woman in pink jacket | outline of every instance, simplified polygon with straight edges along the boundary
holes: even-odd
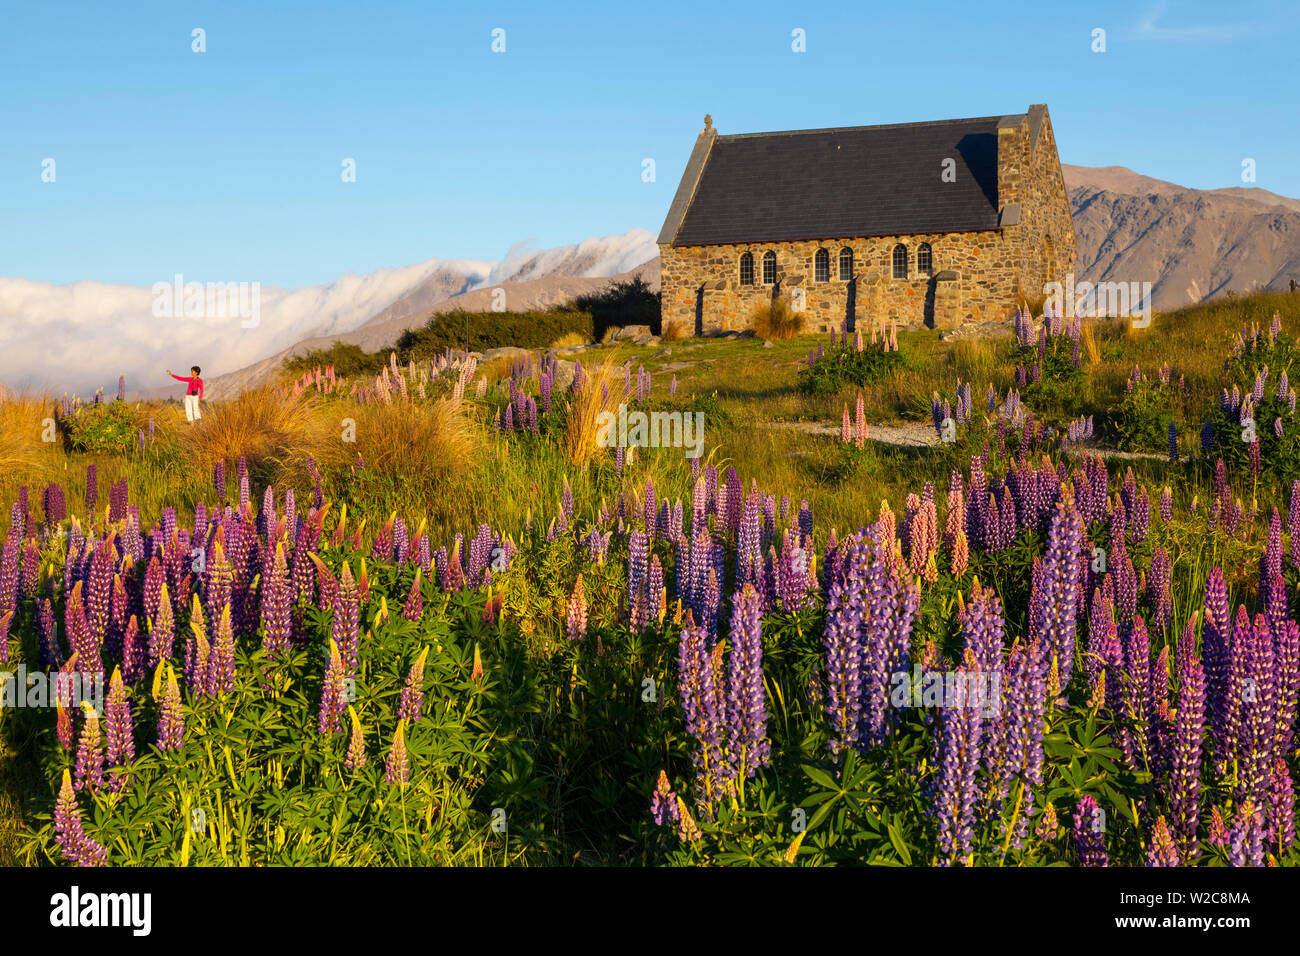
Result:
[[[184,402],[187,421],[192,422],[201,418],[200,404],[203,394],[203,381],[200,376],[201,370],[198,366],[192,366],[191,371],[192,375],[188,377],[179,376],[167,369],[167,373],[176,380],[187,383],[187,389]]]

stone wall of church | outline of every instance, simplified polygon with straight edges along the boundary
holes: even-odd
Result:
[[[1057,149],[1049,117],[1045,113],[1033,154],[1028,159],[1030,174],[1023,182],[1021,236],[1024,249],[1021,282],[1029,298],[1042,297],[1047,282],[1064,280],[1066,274],[1075,271],[1077,244],[1071,216],[1069,199],[1060,167]]]
[[[750,328],[755,307],[779,293],[804,312],[809,330],[837,327],[846,319],[865,328],[878,321],[894,320],[904,327],[954,328],[968,322],[1002,321],[1014,312],[1021,267],[1017,227],[990,231],[709,246],[660,246],[663,323],[677,322],[685,333]],[[839,280],[839,251],[846,247],[853,249],[854,269],[852,282]],[[893,278],[893,250],[900,243],[908,250],[907,278]],[[826,249],[830,260],[830,280],[818,281],[814,270],[817,250]],[[917,270],[917,252],[922,243],[929,243],[932,255],[931,275],[920,275]],[[741,285],[740,262],[745,251],[754,255],[754,285]],[[776,253],[776,285],[763,282],[763,257],[769,251]],[[956,279],[938,279],[941,272],[956,272]]]

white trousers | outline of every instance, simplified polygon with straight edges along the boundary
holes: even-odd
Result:
[[[192,422],[201,418],[200,403],[200,399],[198,395],[186,395],[184,398],[184,404],[187,422]]]

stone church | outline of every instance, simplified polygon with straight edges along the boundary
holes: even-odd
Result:
[[[663,323],[677,322],[686,334],[748,327],[756,305],[781,295],[803,313],[810,330],[894,320],[901,326],[952,329],[967,323],[1005,320],[1022,299],[1034,304],[1043,297],[1045,284],[1073,271],[1076,246],[1068,199],[1047,107],[1033,104],[1025,114],[904,124],[719,136],[707,115],[659,237]]]

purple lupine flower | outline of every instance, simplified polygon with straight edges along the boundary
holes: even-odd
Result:
[[[1228,855],[1230,864],[1235,867],[1260,866],[1264,864],[1264,828],[1263,813],[1252,799],[1247,798],[1240,805],[1228,835]]]
[[[405,740],[404,731],[405,721],[399,719],[392,743],[385,762],[385,774],[384,778],[386,783],[404,786],[409,782],[410,764],[409,755]]]
[[[996,755],[1000,762],[997,792],[1000,799],[1010,794],[1012,782],[1017,781],[1017,799],[1023,799],[1023,795],[1042,784],[1044,757],[1043,730],[1047,699],[1046,656],[1048,649],[1043,643],[1035,641],[1027,645],[1015,645],[1010,652],[1005,669],[1005,689],[998,719],[998,738]],[[1022,816],[1013,832],[1007,834],[1010,845],[1020,848],[1028,832],[1028,816]]]
[[[167,670],[167,683],[158,718],[158,734],[157,747],[163,751],[172,751],[179,750],[183,744],[184,720],[180,692],[174,669],[170,664],[166,664]]]
[[[348,563],[344,562],[340,576],[337,596],[334,602],[331,637],[337,645],[344,665],[344,677],[354,677],[357,670],[359,638],[359,594]]]
[[[52,670],[60,667],[63,661],[62,652],[57,635],[56,621],[51,600],[43,597],[39,602],[38,611],[36,620],[38,636],[38,658],[41,669]],[[0,637],[0,650],[7,652],[7,642]]]
[[[566,638],[572,641],[582,639],[586,636],[587,624],[587,604],[582,575],[579,574],[567,605],[566,622]]]
[[[826,674],[825,706],[831,726],[830,750],[836,755],[856,742],[858,723],[862,705],[861,688],[862,647],[859,636],[865,611],[865,578],[870,558],[869,544],[862,538],[847,539],[848,555],[841,571],[832,575],[828,565],[828,590],[826,620],[822,640]]]
[[[238,502],[239,512],[241,516],[247,509],[250,499],[249,477],[246,459],[244,456],[240,456],[237,462],[238,488]]]
[[[349,705],[348,710],[351,721],[351,731],[349,742],[344,761],[344,767],[349,770],[355,770],[364,767],[366,759],[364,736],[360,722],[354,709]]]
[[[104,754],[98,714],[89,704],[83,701],[81,729],[78,742],[74,774],[74,782],[76,790],[89,789],[93,792],[104,786]]]
[[[321,700],[318,721],[318,730],[323,735],[339,731],[339,720],[346,707],[346,686],[347,674],[339,648],[335,640],[331,637],[329,646],[330,658],[322,683]]]
[[[97,467],[95,463],[89,463],[86,469],[85,496],[85,505],[87,516],[93,518],[98,493],[97,472]]]
[[[1173,510],[1172,491],[1167,484],[1162,492],[1160,500],[1159,509],[1160,516],[1163,523],[1167,524],[1171,522],[1173,515]]]
[[[935,732],[937,774],[932,797],[932,809],[938,823],[938,846],[944,857],[944,864],[955,862],[971,853],[974,830],[975,809],[979,791],[976,778],[981,759],[982,709],[984,702],[964,699],[941,708]],[[979,672],[960,667],[956,672],[955,687],[966,689],[972,675],[979,679]]]
[[[109,691],[105,704],[106,726],[105,730],[106,762],[109,767],[121,767],[130,764],[135,758],[135,746],[133,736],[133,724],[130,704],[120,668],[116,668],[110,681]],[[108,788],[114,792],[120,791],[128,779],[122,771],[114,770],[109,773]]]
[[[1165,548],[1157,546],[1153,551],[1152,563],[1148,580],[1148,598],[1154,611],[1152,622],[1157,630],[1163,632],[1167,630],[1172,620],[1171,564],[1169,553]]]
[[[710,804],[726,790],[730,779],[730,771],[723,749],[723,732],[725,724],[725,700],[719,684],[719,669],[713,658],[721,656],[721,644],[712,651],[708,632],[703,626],[688,622],[683,628],[679,645],[679,687],[686,729],[700,746],[692,755],[703,802]]]
[[[1105,816],[1092,794],[1085,794],[1079,798],[1074,817],[1074,841],[1081,865],[1091,867],[1105,867],[1109,865],[1109,859],[1104,844]]]
[[[894,543],[891,536],[879,535],[872,542],[872,560],[865,576],[864,648],[862,674],[864,701],[859,734],[860,743],[875,746],[886,740],[898,717],[898,711],[890,706],[889,691],[892,674],[909,670],[909,651],[912,628],[919,602],[919,589],[902,568],[892,562]]]
[[[156,615],[151,619],[147,653],[147,663],[152,670],[160,661],[169,660],[173,653],[175,633],[174,616],[172,605],[165,582],[160,591],[161,598]]]
[[[39,587],[40,555],[34,539],[29,539],[23,553],[21,580],[22,597],[26,599],[35,599]]]
[[[215,493],[219,501],[226,497],[226,479],[225,464],[224,460],[217,460],[214,465],[213,472],[213,485]]]
[[[275,660],[289,649],[293,632],[292,609],[292,593],[283,544],[277,544],[270,574],[263,586],[263,594],[261,604],[261,615],[264,632],[263,646],[270,660]]]
[[[1199,799],[1199,785],[1205,723],[1205,677],[1200,658],[1196,652],[1195,615],[1183,632],[1178,646],[1177,669],[1179,693],[1168,756],[1168,789],[1175,836],[1188,856],[1197,843]]]
[[[230,606],[223,607],[215,629],[215,636],[210,649],[207,668],[204,676],[207,696],[219,696],[234,689],[235,662],[235,646]]]
[[[1238,745],[1238,797],[1250,796],[1260,808],[1266,801],[1273,760],[1277,750],[1276,731],[1276,702],[1281,691],[1272,632],[1264,615],[1257,614],[1251,627],[1241,607],[1233,633],[1229,665],[1231,686],[1239,690],[1240,735]]]
[[[652,554],[646,584],[646,592],[645,615],[647,625],[652,626],[660,622],[665,611],[664,574],[660,560],[657,554]]]
[[[412,665],[405,680],[401,694],[398,713],[400,719],[414,723],[420,719],[424,700],[424,670],[429,648],[426,644]]]
[[[762,646],[760,629],[761,599],[752,585],[747,584],[733,598],[733,610],[726,690],[727,756],[739,774],[747,778],[754,776],[758,769],[770,763],[770,743],[766,733],[767,713],[762,667]]]
[[[1175,867],[1180,865],[1180,857],[1172,835],[1166,822],[1165,817],[1161,814],[1158,818],[1152,833],[1147,862],[1147,867]]]
[[[673,790],[665,770],[661,770],[651,802],[651,814],[657,826],[664,826],[670,824],[676,825],[680,820],[680,815],[678,807],[678,796]]]
[[[632,629],[638,631],[648,626],[650,622],[647,618],[645,593],[649,567],[649,545],[645,532],[638,529],[632,533],[629,546],[629,562],[628,597]]]
[[[101,866],[107,864],[107,849],[85,834],[77,801],[69,771],[65,768],[54,814],[54,828],[56,841],[65,859],[77,866]]]
[[[47,527],[51,527],[60,523],[67,515],[65,494],[62,486],[51,482],[46,487],[42,497],[42,502]]]
[[[1049,528],[1047,553],[1043,561],[1042,576],[1046,599],[1042,609],[1041,630],[1037,637],[1045,642],[1044,654],[1055,656],[1062,688],[1069,683],[1075,654],[1075,645],[1078,577],[1077,560],[1084,532],[1083,521],[1070,501],[1063,499],[1058,503]]]
[[[422,567],[417,567],[416,572],[404,603],[402,613],[404,618],[409,621],[417,621],[422,618],[424,610],[424,604],[421,586]]]

